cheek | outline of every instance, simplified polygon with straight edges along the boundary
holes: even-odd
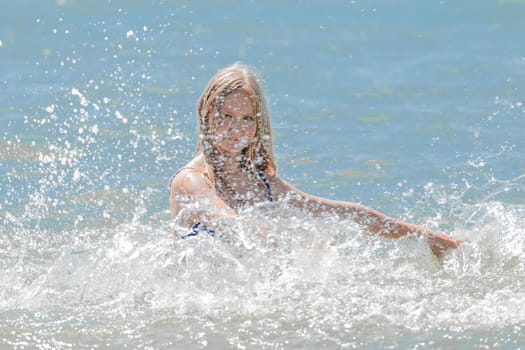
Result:
[[[228,130],[229,129],[223,126],[216,126],[215,129],[215,134],[225,134]]]
[[[257,128],[256,124],[255,123],[253,124],[249,124],[251,125],[247,126],[246,130],[247,136],[248,134],[251,138],[255,137]]]

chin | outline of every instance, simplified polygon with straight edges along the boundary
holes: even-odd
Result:
[[[221,153],[231,158],[235,158],[241,156],[244,149],[230,148],[220,148]]]
[[[232,157],[236,157],[241,156],[243,152],[243,151],[248,147],[243,145],[242,147],[233,146],[231,147],[220,147],[221,152],[228,155]]]

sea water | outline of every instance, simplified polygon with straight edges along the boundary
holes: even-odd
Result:
[[[23,0],[0,5],[0,163],[0,349],[184,349],[495,348],[525,348],[525,139],[525,50],[523,44],[525,2],[500,0],[460,1],[125,1]],[[438,262],[432,255],[425,240],[409,236],[395,241],[370,235],[353,222],[328,216],[315,219],[282,203],[267,203],[240,211],[238,220],[224,223],[220,238],[204,236],[178,241],[174,234],[186,229],[169,217],[167,184],[172,174],[192,158],[195,140],[195,103],[214,71],[237,60],[255,66],[264,81],[274,129],[276,159],[280,176],[308,193],[361,203],[392,216],[468,241]]]

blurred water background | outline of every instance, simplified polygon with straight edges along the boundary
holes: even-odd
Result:
[[[525,46],[525,0],[435,1],[299,1],[23,0],[3,3],[0,8],[0,164],[0,349],[191,349],[490,348],[525,348],[525,137]],[[424,240],[408,238],[395,241],[369,236],[352,223],[327,217],[314,219],[279,204],[244,211],[226,239],[173,240],[176,223],[169,219],[167,182],[172,174],[192,157],[195,140],[195,105],[202,89],[216,70],[237,60],[254,66],[263,78],[273,122],[279,175],[309,193],[363,203],[387,214],[470,241],[440,263],[433,258]],[[278,244],[270,244],[255,233],[263,222]],[[337,247],[317,248],[303,242],[337,240]]]

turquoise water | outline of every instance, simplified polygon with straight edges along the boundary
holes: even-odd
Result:
[[[0,185],[0,348],[32,349],[108,348],[186,349],[493,348],[525,348],[525,168],[524,153],[525,107],[525,51],[522,38],[525,27],[525,2],[521,1],[249,1],[182,2],[178,1],[25,1],[2,5],[0,13],[0,168],[4,179]],[[256,67],[264,81],[273,122],[277,163],[281,176],[307,192],[338,199],[360,202],[395,217],[446,232],[469,242],[437,263],[423,240],[409,238],[393,241],[368,236],[351,222],[308,217],[279,203],[240,212],[241,220],[225,224],[230,230],[221,241],[202,237],[182,242],[172,239],[179,222],[169,219],[167,183],[171,175],[192,157],[195,139],[195,104],[203,87],[218,68],[239,60]],[[265,223],[272,241],[259,238],[255,228]],[[313,242],[330,240],[338,241],[337,247],[320,248]]]

